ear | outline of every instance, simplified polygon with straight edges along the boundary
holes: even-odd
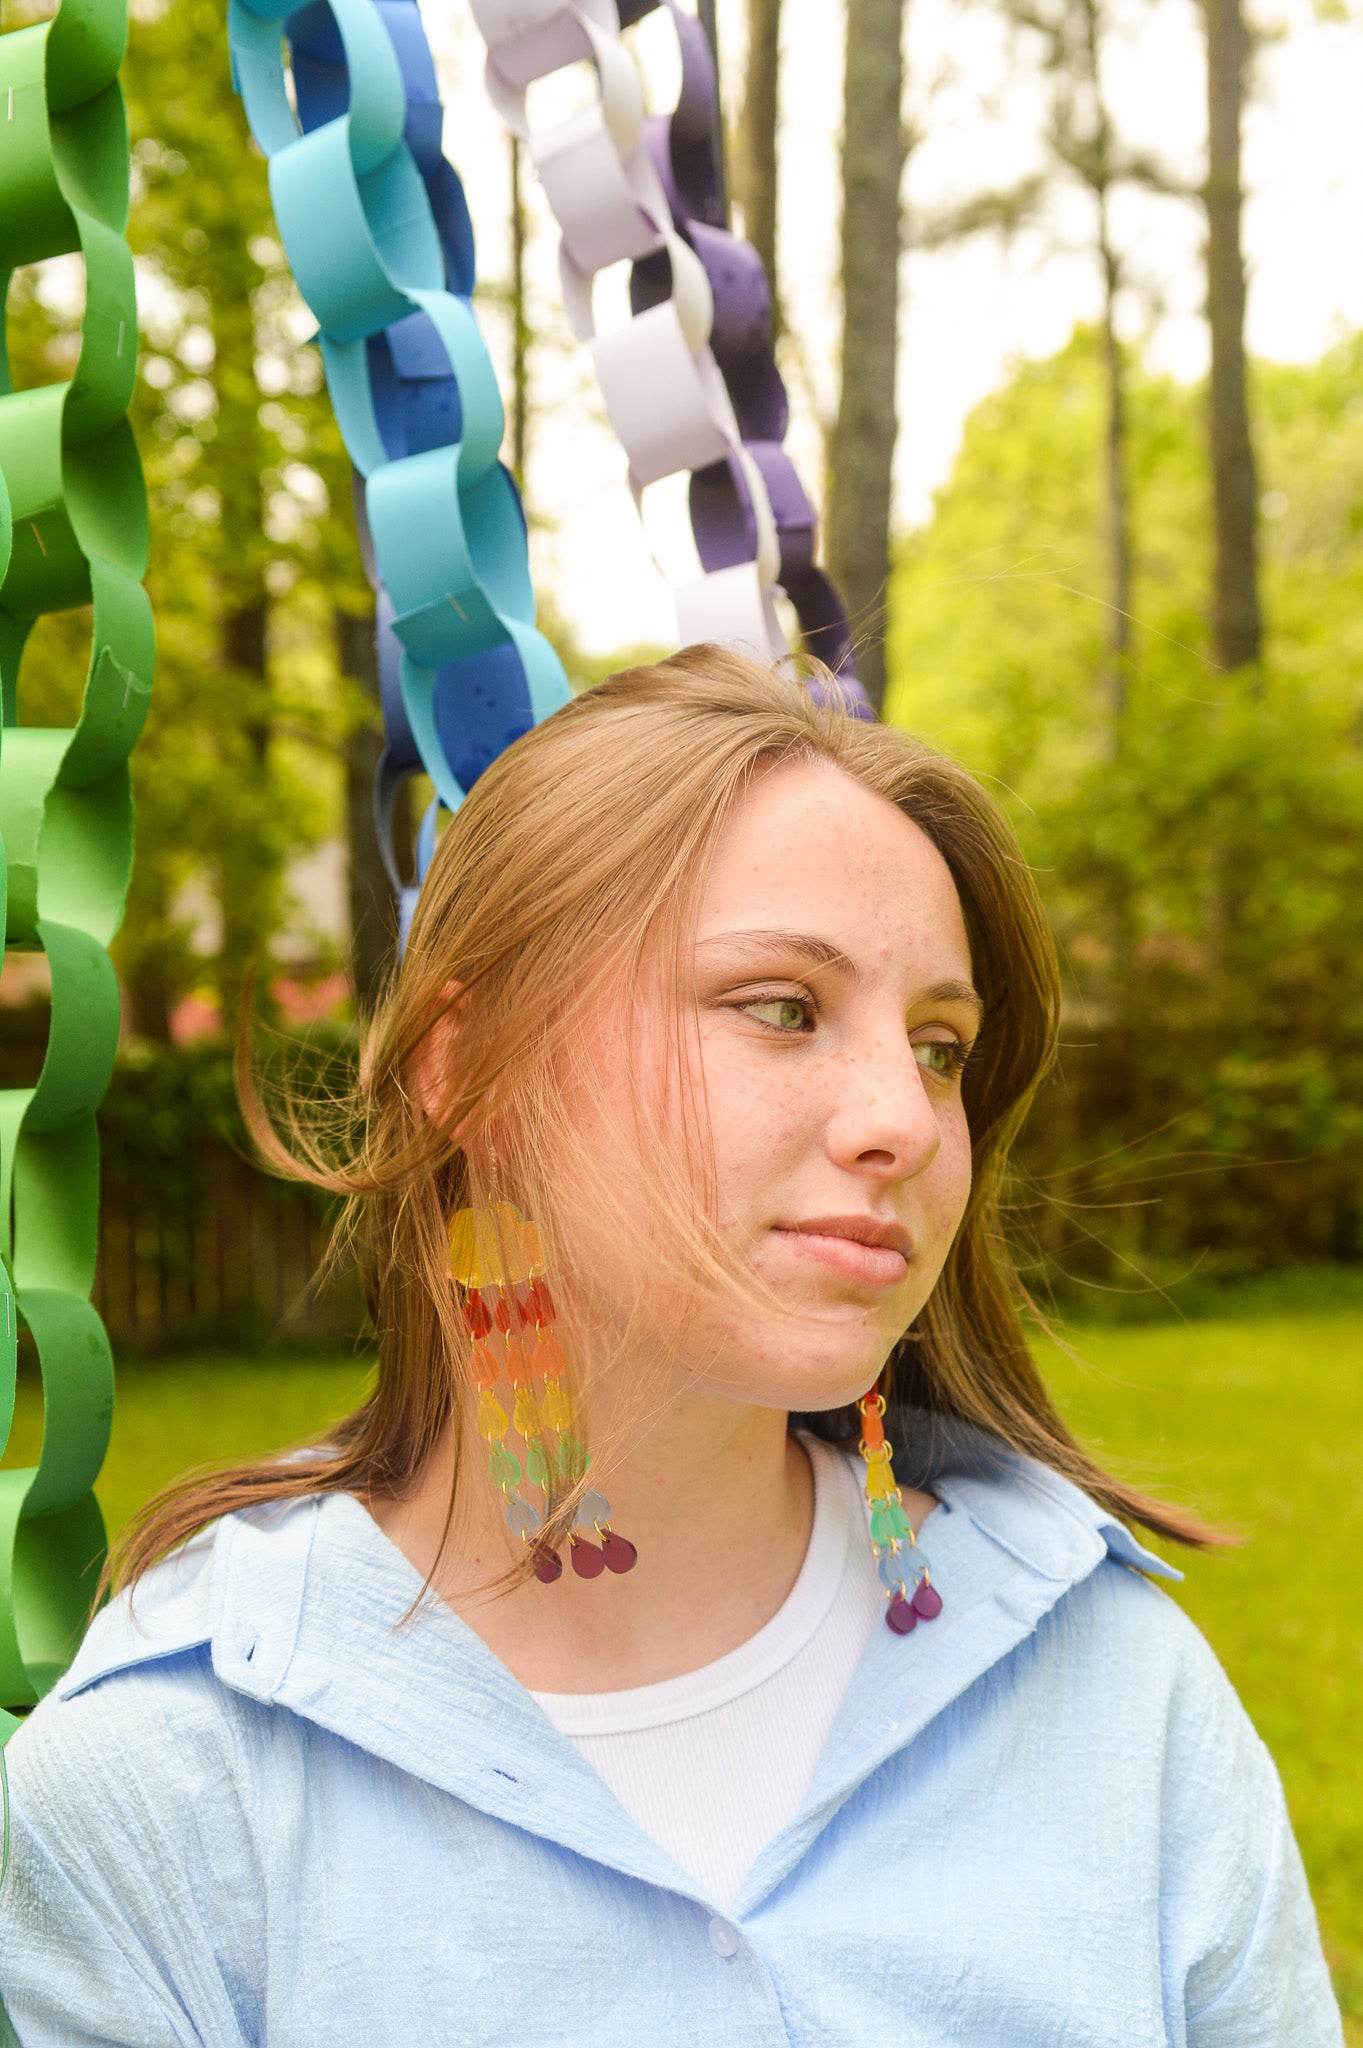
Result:
[[[411,1056],[409,1071],[412,1089],[426,1117],[443,1130],[448,1128],[451,1115],[451,1080],[456,1068],[461,1023],[467,999],[456,983],[449,983],[443,991],[438,1012]]]

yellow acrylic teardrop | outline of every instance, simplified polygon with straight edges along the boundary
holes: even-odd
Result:
[[[866,1477],[866,1492],[872,1499],[885,1498],[898,1494],[892,1469],[888,1462],[868,1465]]]
[[[523,1385],[516,1390],[513,1419],[514,1427],[517,1433],[527,1440],[536,1434],[540,1426],[538,1410],[527,1386]]]
[[[571,1427],[572,1415],[571,1403],[561,1381],[557,1378],[546,1380],[541,1410],[545,1422],[551,1427],[561,1431]]]
[[[476,1426],[480,1435],[490,1442],[500,1439],[505,1433],[507,1426],[507,1418],[504,1410],[494,1394],[484,1390],[478,1401]]]
[[[452,1277],[461,1285],[472,1288],[480,1288],[487,1283],[484,1276],[475,1211],[466,1208],[457,1211],[451,1219],[449,1229],[449,1264]]]
[[[461,1208],[451,1219],[449,1227],[449,1264],[452,1277],[463,1286],[477,1289],[515,1284],[531,1277],[538,1254],[538,1237],[532,1224],[526,1224],[518,1209],[510,1203],[497,1203],[486,1209]]]

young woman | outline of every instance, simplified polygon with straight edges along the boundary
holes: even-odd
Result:
[[[1066,1433],[1030,1358],[999,1218],[1008,1147],[1056,1047],[1053,950],[1018,847],[972,780],[907,736],[818,707],[798,685],[711,648],[606,682],[524,738],[484,774],[444,835],[354,1099],[326,1129],[296,1109],[257,1131],[274,1163],[344,1193],[381,1350],[367,1404],[311,1450],[180,1487],[148,1510],[123,1546],[115,1589],[68,1675],[10,1745],[12,1863],[0,1900],[0,1986],[23,2048],[414,2048],[414,2044],[928,2044],[1326,2048],[1341,2032],[1275,1770],[1205,1644],[1154,1581],[1174,1575],[1129,1530],[1206,1541],[1198,1525],[1106,1476]]]

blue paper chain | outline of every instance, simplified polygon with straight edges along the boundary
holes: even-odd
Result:
[[[455,810],[474,779],[506,746],[568,699],[568,684],[556,653],[536,627],[523,511],[513,479],[498,459],[505,419],[496,381],[470,302],[474,281],[473,237],[462,185],[441,150],[442,112],[431,54],[415,0],[231,0],[227,21],[234,76],[253,135],[267,156],[275,218],[298,286],[316,319],[330,394],[346,446],[364,484],[355,491],[368,567],[378,592],[380,677],[386,742],[375,794],[380,844],[395,890],[400,888],[392,821],[397,788],[420,766],[435,784],[437,802]],[[287,90],[284,36],[288,38],[294,103]]]

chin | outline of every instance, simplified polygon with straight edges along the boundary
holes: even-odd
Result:
[[[841,1347],[834,1353],[825,1348],[792,1358],[789,1348],[777,1358],[754,1362],[750,1384],[760,1405],[777,1406],[800,1412],[819,1412],[840,1408],[856,1402],[870,1390],[886,1363],[892,1343],[871,1350],[862,1344],[853,1349]]]

